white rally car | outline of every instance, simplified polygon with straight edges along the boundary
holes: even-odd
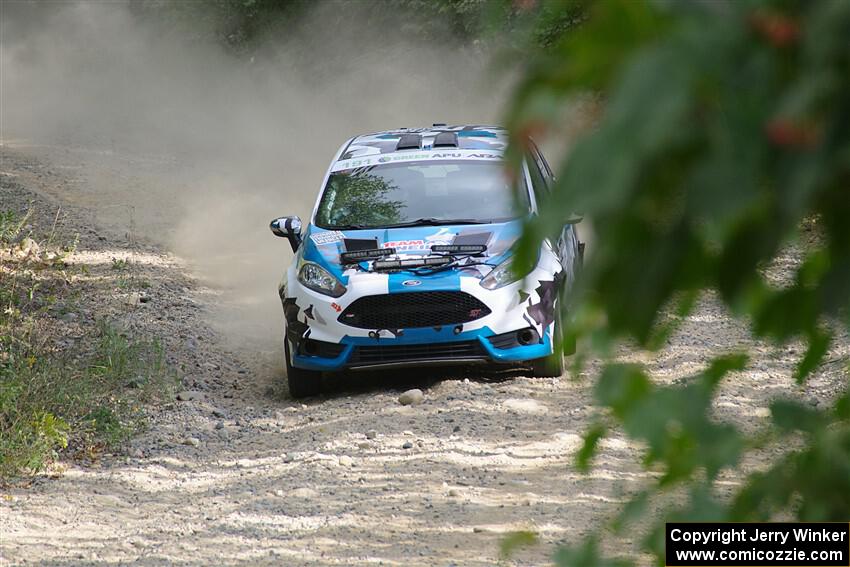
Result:
[[[431,128],[401,129],[356,137],[345,142],[331,163],[309,222],[304,226],[298,216],[280,217],[270,223],[273,234],[288,238],[295,254],[279,288],[285,319],[285,353],[290,394],[298,398],[319,393],[322,372],[410,366],[479,364],[527,366],[537,376],[559,376],[563,368],[561,342],[560,304],[570,291],[583,253],[573,224],[566,224],[557,243],[543,242],[535,269],[521,276],[510,270],[513,249],[525,217],[535,214],[549,191],[553,173],[532,142],[517,183],[508,180],[502,163],[507,133],[500,127],[435,125]]]

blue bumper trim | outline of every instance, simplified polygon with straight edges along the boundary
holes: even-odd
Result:
[[[477,338],[493,363],[511,363],[527,361],[547,356],[552,353],[552,345],[549,331],[545,333],[542,343],[505,349],[496,349],[486,337],[496,335],[487,326],[473,331],[454,333],[454,326],[443,327],[438,331],[433,328],[406,329],[400,337],[375,339],[367,337],[344,337],[341,342],[345,347],[338,357],[332,358],[294,354],[293,366],[304,369],[329,372],[344,370],[356,346],[371,346],[382,344],[387,346],[468,341]],[[445,359],[446,364],[451,364],[451,359]]]
[[[525,346],[519,346],[508,349],[497,349],[483,336],[478,338],[490,357],[496,362],[506,363],[527,361],[544,357],[550,355],[553,351],[549,334],[550,333],[546,332],[542,343]]]

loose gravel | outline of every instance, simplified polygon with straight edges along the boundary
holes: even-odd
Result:
[[[583,374],[536,380],[517,372],[487,377],[459,370],[352,375],[336,384],[336,393],[300,402],[287,398],[279,349],[268,345],[231,350],[220,329],[210,325],[212,313],[227,292],[200,284],[182,260],[164,251],[153,234],[132,238],[92,221],[107,215],[96,193],[75,192],[90,164],[76,154],[59,160],[31,149],[3,147],[1,168],[3,206],[32,204],[48,213],[62,207],[66,227],[82,234],[74,262],[109,262],[113,256],[131,259],[137,277],[148,279],[147,301],[135,301],[106,286],[83,305],[78,317],[108,316],[137,331],[161,336],[171,364],[180,371],[184,387],[173,402],[154,409],[149,429],[132,440],[125,450],[88,465],[67,463],[64,470],[37,478],[30,486],[0,490],[0,565],[495,565],[501,537],[514,530],[534,530],[542,544],[516,554],[517,565],[547,564],[558,542],[578,540],[612,516],[628,497],[655,480],[640,467],[641,447],[618,433],[604,440],[590,474],[580,474],[571,467],[584,430],[599,411],[592,398],[592,383],[600,362],[591,360]],[[766,422],[768,402],[780,396],[796,396],[816,405],[827,403],[846,382],[847,340],[832,349],[827,362],[803,387],[793,384],[790,371],[801,353],[800,346],[780,348],[753,341],[745,324],[733,319],[709,296],[658,354],[622,350],[621,358],[646,363],[660,383],[677,383],[701,369],[712,355],[738,348],[750,348],[754,358],[748,369],[725,380],[715,405],[716,416],[754,432]],[[608,539],[608,549],[626,554],[640,542],[637,533],[633,539]],[[723,484],[731,492],[740,480],[730,473]],[[71,159],[80,159],[81,169],[60,168]],[[123,158],[117,167],[132,168],[132,162]]]

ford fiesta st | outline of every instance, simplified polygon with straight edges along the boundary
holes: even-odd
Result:
[[[557,243],[543,242],[536,266],[529,274],[515,274],[511,267],[513,249],[525,217],[535,214],[547,195],[553,178],[549,165],[531,142],[518,181],[509,181],[502,163],[507,134],[500,127],[450,126],[436,124],[431,128],[401,129],[351,138],[340,147],[325,176],[312,215],[306,225],[295,215],[272,220],[270,228],[275,235],[288,238],[295,255],[279,288],[285,319],[285,353],[289,391],[294,398],[318,394],[322,372],[413,366],[481,364],[527,366],[535,376],[559,376],[564,368],[561,341],[560,303],[569,294],[583,252],[573,224],[566,223]]]

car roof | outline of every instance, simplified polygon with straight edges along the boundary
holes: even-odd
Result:
[[[457,125],[435,124],[430,127],[418,128],[401,128],[358,136],[353,139],[339,156],[338,161],[415,150],[419,152],[457,150],[481,150],[502,155],[507,145],[507,132],[503,127],[484,125]]]

